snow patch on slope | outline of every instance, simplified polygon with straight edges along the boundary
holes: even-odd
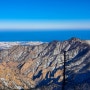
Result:
[[[86,43],[90,45],[90,40],[85,40]]]

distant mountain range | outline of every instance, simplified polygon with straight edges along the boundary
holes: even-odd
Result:
[[[54,41],[46,43],[40,42],[0,42],[0,89],[4,89],[9,90],[16,89],[21,90],[21,89],[40,90],[62,90],[63,83],[64,59],[66,56],[65,72],[65,90],[90,90],[90,41],[88,40],[81,40],[77,38],[71,38],[71,39],[60,42],[61,41]],[[65,57],[64,54],[65,48],[69,46],[68,50],[66,51],[66,55]]]
[[[0,42],[0,49],[7,49],[12,47],[16,45],[39,45],[43,43],[44,42],[36,41],[37,42],[29,41],[31,42],[27,41],[16,41],[12,42]]]

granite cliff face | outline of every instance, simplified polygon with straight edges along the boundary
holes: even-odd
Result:
[[[5,89],[9,90],[16,89],[25,89],[42,90],[61,90],[62,88],[63,74],[63,70],[64,54],[65,48],[69,46],[69,49],[67,50],[66,61],[66,70],[65,75],[66,79],[65,90],[90,90],[90,45],[85,41],[76,38],[72,38],[70,39],[62,42],[58,41],[53,41],[49,43],[41,43],[37,45],[27,45],[21,44],[15,45],[9,48],[2,48],[0,51],[0,89]]]

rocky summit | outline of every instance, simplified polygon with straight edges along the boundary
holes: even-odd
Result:
[[[5,48],[5,42],[4,45],[4,49],[2,43],[0,43],[0,84],[0,89],[9,90],[17,89],[18,90],[22,90],[26,89],[33,90],[62,90],[63,82],[64,75],[65,73],[65,80],[64,89],[67,90],[90,90],[90,41],[88,40],[81,40],[77,38],[71,38],[71,39],[64,41],[53,41],[49,43],[45,43],[31,44],[33,45],[27,44],[20,44],[11,45],[13,47]],[[66,52],[66,57],[64,54],[65,49],[68,47],[69,45],[69,47]],[[65,68],[64,67],[64,59],[66,59],[65,64]],[[10,45],[10,41],[9,43],[8,41],[8,45]],[[65,72],[64,74],[63,75],[64,70],[65,69]]]

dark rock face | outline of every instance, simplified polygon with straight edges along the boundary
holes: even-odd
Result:
[[[3,89],[21,89],[40,90],[62,90],[63,72],[64,53],[66,47],[69,46],[69,47],[66,53],[66,70],[65,75],[66,79],[65,86],[65,90],[90,90],[90,45],[83,41],[79,39],[75,38],[70,38],[72,39],[63,42],[55,41],[53,41],[49,43],[43,43],[39,45],[16,45],[8,49],[4,49],[0,50],[0,88]]]

